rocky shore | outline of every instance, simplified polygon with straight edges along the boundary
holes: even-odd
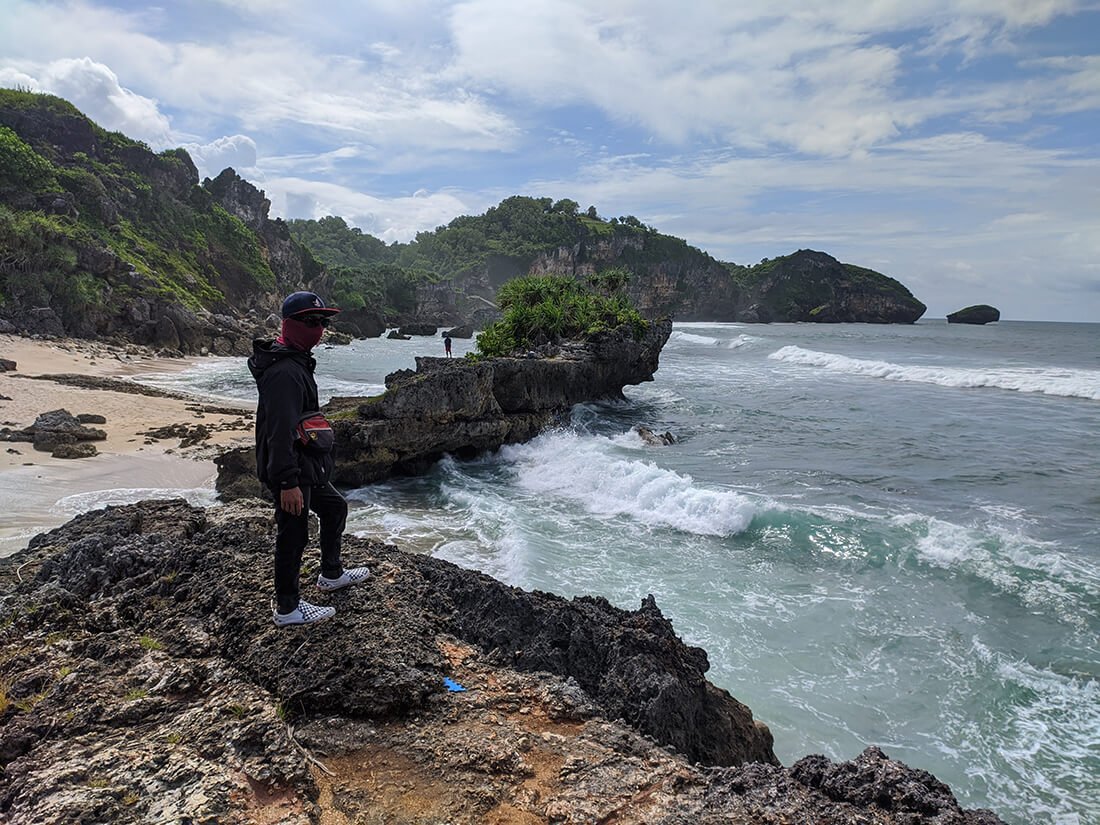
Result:
[[[849,763],[809,755],[786,769],[775,758],[770,730],[746,706],[707,680],[708,654],[681,641],[651,595],[634,610],[620,610],[598,596],[566,598],[509,587],[485,575],[375,541],[346,537],[345,561],[370,566],[375,575],[361,588],[318,597],[338,608],[335,620],[310,628],[275,629],[270,622],[269,571],[274,525],[270,506],[250,496],[251,449],[222,460],[222,477],[235,461],[239,473],[223,497],[243,500],[206,509],[179,500],[149,501],[87,513],[35,539],[0,565],[0,818],[12,822],[355,823],[782,823],[993,825],[1001,821],[989,811],[964,811],[945,784],[870,747]],[[337,399],[328,407],[345,444],[340,473],[348,484],[419,470],[445,452],[470,453],[525,439],[577,402],[620,395],[623,386],[651,379],[671,325],[655,322],[642,340],[612,333],[516,359],[417,359],[417,369],[392,374],[378,399]],[[317,559],[307,554],[302,585],[311,592]]]
[[[987,811],[963,811],[945,785],[870,748],[850,763],[809,756],[787,769],[776,764],[768,731],[744,705],[706,680],[707,654],[683,643],[651,597],[629,612],[592,597],[567,599],[505,586],[482,574],[374,542],[348,538],[345,558],[375,571],[367,585],[327,597],[339,610],[333,621],[307,629],[276,629],[270,623],[266,579],[273,528],[269,507],[252,501],[207,510],[168,500],[90,512],[34,540],[0,570],[0,685],[0,810],[9,822],[99,822],[684,823],[866,823],[990,825],[1001,821]]]

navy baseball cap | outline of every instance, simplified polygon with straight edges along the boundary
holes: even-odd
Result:
[[[303,313],[332,314],[340,313],[340,309],[333,307],[327,307],[322,299],[313,292],[303,291],[298,291],[287,296],[282,305],[282,318],[286,319]]]

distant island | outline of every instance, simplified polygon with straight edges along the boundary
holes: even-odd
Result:
[[[669,316],[677,320],[914,323],[926,309],[898,280],[808,249],[748,266],[724,262],[629,215],[604,217],[572,200],[513,196],[479,216],[462,216],[407,243],[387,244],[333,217],[310,221],[271,219],[265,194],[229,168],[203,181],[183,148],[154,153],[144,144],[96,125],[68,102],[55,96],[0,89],[0,331],[133,342],[180,354],[244,354],[284,294],[303,287],[319,291],[344,308],[343,333],[368,337],[400,324],[470,325],[479,330],[500,315],[495,297],[501,285],[522,274],[568,276],[599,290],[619,290],[648,318]]]
[[[948,324],[963,324],[982,325],[999,321],[1000,317],[1000,310],[988,305],[982,304],[967,307],[947,315]]]

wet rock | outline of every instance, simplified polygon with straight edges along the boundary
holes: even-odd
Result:
[[[79,413],[76,417],[81,424],[106,424],[107,420],[105,416],[87,413]]]
[[[676,438],[668,431],[661,433],[656,433],[644,426],[639,425],[634,428],[640,437],[647,445],[658,446],[666,446],[676,443]]]
[[[32,437],[32,441],[36,450],[51,452],[61,445],[71,445],[77,442],[106,439],[106,433],[102,430],[86,427],[64,408],[40,414],[32,425],[22,432]]]
[[[398,331],[401,335],[410,336],[434,336],[439,326],[434,323],[409,323],[401,325]]]
[[[474,331],[473,327],[468,324],[464,324],[445,331],[440,334],[444,337],[447,337],[465,339],[473,338]]]
[[[386,336],[387,339],[396,340],[411,340],[411,336],[404,334],[397,330],[391,330]]]

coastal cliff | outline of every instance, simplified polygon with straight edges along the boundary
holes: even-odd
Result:
[[[260,191],[228,169],[212,181],[202,181],[186,150],[178,149],[155,153],[143,144],[97,126],[66,101],[50,96],[0,89],[0,331],[123,341],[185,354],[241,355],[250,352],[250,341],[285,295],[321,273],[321,269],[305,249],[292,240],[284,223],[268,218],[269,203]]]
[[[314,823],[375,817],[394,823],[748,823],[773,822],[994,825],[1001,821],[989,811],[964,811],[944,784],[871,748],[849,763],[808,756],[787,769],[776,764],[768,730],[729,694],[706,681],[707,654],[682,642],[648,595],[636,611],[621,610],[598,598],[567,599],[519,590],[443,561],[348,536],[345,557],[375,572],[365,586],[330,596],[337,618],[309,629],[276,629],[270,624],[266,579],[274,530],[269,507],[259,503],[202,509],[175,500],[107,508],[34,538],[26,550],[0,563],[0,682],[5,686],[0,714],[0,812],[15,821]]]
[[[895,279],[806,249],[752,266],[725,263],[630,216],[602,219],[593,207],[581,214],[575,201],[512,196],[479,216],[464,215],[407,243],[385,244],[333,216],[317,221],[271,219],[266,195],[230,168],[204,181],[183,148],[158,152],[121,134],[104,130],[59,97],[0,89],[0,332],[103,339],[148,345],[170,353],[240,355],[248,353],[250,339],[264,329],[284,294],[307,287],[348,311],[336,327],[348,335],[379,335],[387,324],[484,325],[497,317],[496,296],[505,282],[526,275],[563,275],[598,284],[614,283],[650,318],[670,316],[682,320],[913,323],[925,308]]]

